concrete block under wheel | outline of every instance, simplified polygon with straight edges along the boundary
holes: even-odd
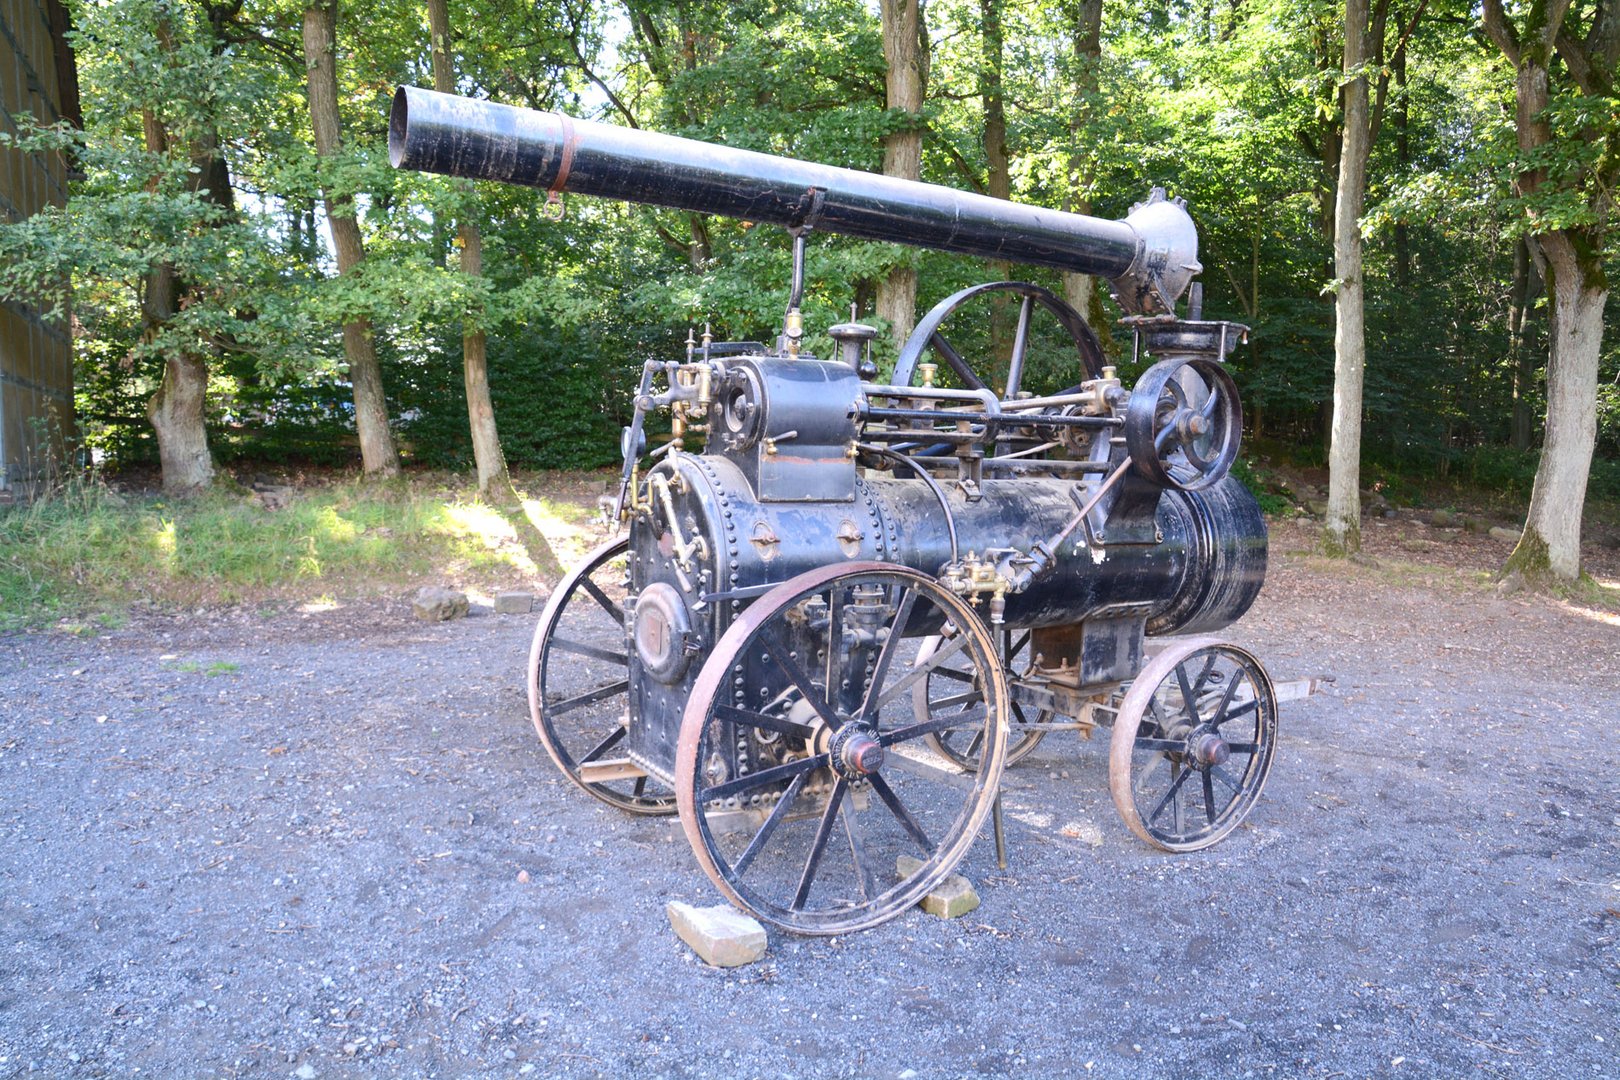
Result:
[[[967,914],[979,906],[980,900],[972,884],[964,876],[952,874],[942,880],[919,901],[919,907],[927,913],[943,918],[954,918]],[[922,867],[922,861],[910,856],[898,856],[897,861],[898,874],[903,878],[913,875]]]
[[[755,962],[764,956],[767,948],[767,935],[762,925],[755,919],[729,906],[700,908],[677,901],[670,901],[665,908],[674,931],[704,962],[716,967],[736,967]]]

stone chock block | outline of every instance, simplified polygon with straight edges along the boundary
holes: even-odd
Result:
[[[955,918],[967,914],[979,906],[980,900],[972,884],[964,876],[952,874],[948,876],[935,885],[933,889],[923,897],[918,906],[925,912],[943,918]],[[897,869],[903,879],[916,873],[922,865],[922,861],[910,856],[898,856]]]
[[[534,597],[532,593],[525,591],[507,591],[496,594],[494,605],[494,609],[497,614],[529,614],[532,610]]]
[[[716,967],[738,967],[758,961],[766,954],[767,933],[757,920],[727,905],[701,908],[677,901],[670,901],[665,908],[675,933],[706,963]]]
[[[418,618],[427,621],[442,621],[459,618],[467,615],[469,608],[468,598],[464,593],[449,588],[428,586],[419,590],[413,600],[413,610]]]

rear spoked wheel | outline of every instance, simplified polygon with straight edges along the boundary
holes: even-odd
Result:
[[[882,563],[853,563],[813,570],[779,586],[749,607],[722,637],[698,677],[683,720],[675,771],[681,820],[702,868],[728,899],[762,919],[794,932],[829,936],[873,927],[908,909],[957,866],[990,812],[1006,755],[1008,695],[992,638],[969,606],[925,574]],[[911,690],[948,663],[977,698],[972,707],[917,717]],[[948,731],[980,742],[980,755],[968,769],[946,767],[927,747],[928,736]],[[960,629],[919,664],[916,654],[924,635],[949,621]]]
[[[1241,823],[1258,799],[1271,768],[1277,738],[1277,703],[1271,680],[1252,653],[1233,645],[1202,638],[1174,643],[1150,661],[1129,688],[1119,706],[1110,746],[1109,783],[1117,810],[1133,833],[1158,848],[1179,852],[1199,850],[1220,841]]]
[[[913,704],[918,719],[955,710],[965,711],[976,707],[981,699],[968,673],[950,661],[934,669],[928,677],[913,688]],[[1037,747],[1045,733],[1041,725],[1050,723],[1054,715],[1050,710],[1028,710],[1016,700],[1010,699],[1009,738],[1006,763],[1009,767],[1023,759]],[[965,729],[947,729],[927,737],[928,745],[954,765],[966,769],[975,768],[983,745],[984,733]],[[1002,630],[1004,666],[1009,675],[1023,675],[1031,666],[1029,651],[1030,631]],[[919,648],[917,663],[925,663],[942,644],[956,633],[954,626],[946,626],[944,635],[930,635]]]
[[[562,580],[551,595],[535,631],[527,670],[531,718],[542,745],[565,776],[582,790],[611,805],[637,814],[665,815],[675,812],[675,793],[657,779],[648,776],[623,757],[622,745],[628,730],[629,673],[624,604],[629,593],[628,540],[621,538],[600,546]]]

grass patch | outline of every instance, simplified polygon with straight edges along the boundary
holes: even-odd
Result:
[[[246,493],[219,491],[191,501],[123,498],[98,485],[85,485],[33,505],[0,510],[0,631],[64,620],[74,632],[91,633],[120,622],[133,602],[167,606],[203,606],[375,595],[429,580],[475,589],[544,584],[549,545],[565,565],[594,542],[589,508],[542,498],[525,498],[520,511],[503,511],[479,502],[473,487],[453,483],[410,481],[386,486],[341,481],[302,489],[273,511]]]

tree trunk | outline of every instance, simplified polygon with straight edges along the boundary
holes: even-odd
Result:
[[[386,402],[370,322],[366,317],[356,317],[343,324],[343,339],[355,409],[355,421],[362,454],[363,470],[369,476],[384,478],[399,476],[400,463],[388,420]],[[308,75],[308,101],[317,155],[327,161],[339,155],[342,149],[335,64],[336,0],[319,0],[305,10],[303,20],[303,46]],[[364,260],[363,242],[351,198],[326,191],[323,196],[340,275],[352,275]]]
[[[1073,60],[1076,66],[1076,102],[1070,121],[1070,148],[1065,196],[1066,208],[1080,214],[1089,214],[1092,208],[1087,192],[1091,158],[1087,150],[1087,127],[1098,86],[1098,68],[1101,57],[1100,32],[1102,0],[1080,0],[1074,6]],[[1088,321],[1092,321],[1095,285],[1092,275],[1064,272],[1062,276],[1063,292],[1068,303]]]
[[[500,442],[488,385],[486,333],[470,320],[463,330],[463,368],[471,436],[480,494],[503,502],[510,501],[514,494]],[[454,72],[450,42],[451,33],[447,0],[428,0],[435,91],[448,94],[455,92]],[[462,272],[475,282],[481,277],[482,261],[481,233],[470,212],[465,210],[459,229]],[[461,189],[471,195],[471,184],[463,184]]]
[[[1328,555],[1352,555],[1360,550],[1359,464],[1360,460],[1365,344],[1362,244],[1359,222],[1363,207],[1371,128],[1366,75],[1361,73],[1344,86],[1344,116],[1334,225],[1335,299],[1335,366],[1334,403],[1329,458],[1328,510],[1321,540]],[[1347,76],[1360,70],[1367,57],[1368,0],[1346,0],[1344,70]]]
[[[1584,502],[1596,435],[1596,394],[1607,287],[1600,270],[1590,266],[1570,237],[1560,231],[1534,238],[1541,251],[1549,304],[1550,353],[1547,374],[1547,410],[1545,436],[1523,534],[1504,567],[1534,581],[1550,577],[1573,582],[1580,574],[1580,543]]]
[[[197,356],[175,353],[166,358],[162,384],[149,401],[147,412],[158,439],[163,490],[171,494],[190,494],[210,486],[214,471],[204,423],[208,368],[206,362]]]
[[[995,199],[1011,199],[1011,182],[1003,78],[1004,41],[1000,5],[1003,0],[980,0],[982,38],[980,93],[983,110],[983,145],[986,156],[986,193]],[[990,308],[990,352],[998,365],[1011,357],[1013,317],[1010,296],[993,293]],[[988,267],[994,280],[1008,280],[1011,274],[1011,264],[1004,260],[988,260]]]
[[[1504,566],[1504,572],[1518,572],[1531,582],[1576,581],[1580,572],[1580,543],[1585,494],[1596,437],[1596,401],[1604,306],[1609,291],[1602,264],[1605,225],[1597,224],[1532,234],[1529,239],[1549,301],[1549,358],[1547,368],[1547,411],[1543,445],[1523,534]],[[1607,92],[1620,48],[1615,9],[1605,2],[1593,9],[1591,30],[1583,42],[1565,21],[1578,22],[1567,0],[1550,5],[1532,4],[1521,37],[1498,0],[1485,0],[1481,10],[1484,29],[1515,68],[1515,130],[1521,156],[1532,161],[1554,138],[1545,113],[1551,101],[1551,69],[1555,57],[1562,60],[1561,73],[1587,95]],[[1579,192],[1589,206],[1602,209],[1616,181],[1612,163],[1604,162],[1591,174],[1589,188]],[[1531,166],[1518,172],[1514,186],[1523,197],[1535,194],[1550,180],[1545,170]],[[1603,137],[1595,131],[1580,136],[1588,140]],[[1612,158],[1612,147],[1604,147],[1604,158]]]
[[[909,180],[920,180],[923,105],[926,80],[925,30],[922,22],[921,0],[880,0],[883,42],[886,65],[886,108],[905,112],[913,121],[905,128],[884,136],[883,174]],[[915,325],[917,271],[910,262],[892,267],[877,285],[876,315],[888,324],[896,349],[903,345]]]
[[[157,440],[163,489],[174,496],[194,493],[211,485],[214,469],[205,426],[205,406],[208,372],[205,360],[171,349],[165,354],[164,376],[159,388],[148,401],[147,414]],[[178,311],[180,287],[173,265],[162,264],[151,269],[146,276],[141,305],[144,331],[149,339],[159,333]],[[142,118],[145,147],[152,154],[168,155],[172,148],[167,130],[152,110],[143,110]],[[168,34],[160,32],[159,37],[167,47],[171,42]]]

